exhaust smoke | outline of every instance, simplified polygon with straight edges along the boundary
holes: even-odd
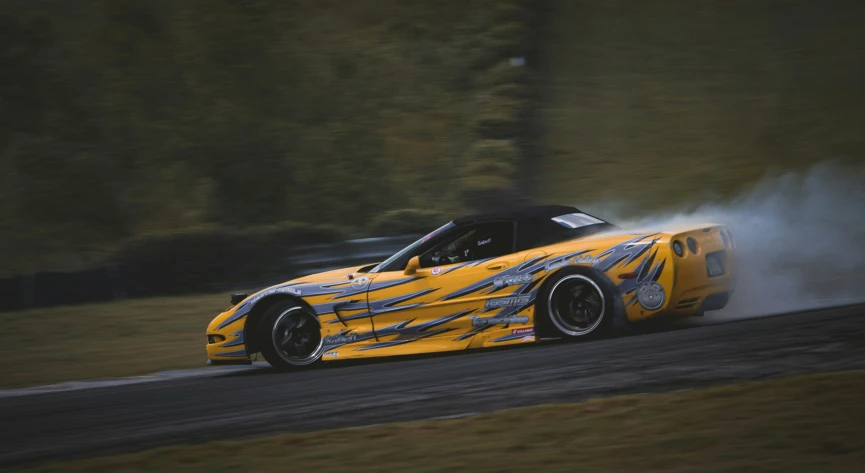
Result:
[[[693,210],[685,210],[639,219],[616,219],[628,206],[618,203],[583,206],[589,212],[617,223],[627,230],[641,231],[661,229],[670,224],[722,223],[732,230],[737,243],[738,277],[736,289],[728,307],[716,314],[726,317],[745,317],[849,303],[865,300],[865,176],[865,166],[851,167],[833,163],[819,164],[805,172],[793,172],[765,176],[748,191],[724,204],[704,204]]]

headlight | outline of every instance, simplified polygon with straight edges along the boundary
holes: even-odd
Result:
[[[672,247],[676,255],[680,257],[684,256],[684,248],[681,242],[677,240],[676,240],[672,242]]]

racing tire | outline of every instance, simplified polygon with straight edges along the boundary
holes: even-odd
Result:
[[[623,312],[621,298],[615,297],[616,292],[615,287],[603,274],[590,268],[573,267],[560,270],[545,281],[541,288],[536,305],[536,316],[539,332],[543,335],[557,337],[570,340],[589,339],[620,333]]]
[[[306,368],[319,364],[322,355],[323,343],[320,326],[316,316],[308,306],[296,300],[283,300],[275,303],[266,310],[258,327],[257,340],[262,354],[268,363],[277,370],[286,370]]]

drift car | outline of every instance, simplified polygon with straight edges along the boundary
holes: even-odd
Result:
[[[323,361],[436,352],[536,342],[543,337],[582,339],[616,332],[631,323],[663,315],[691,316],[725,307],[733,289],[735,240],[727,227],[713,224],[633,234],[570,206],[540,206],[499,213],[469,216],[453,220],[379,263],[320,273],[273,286],[252,295],[232,295],[232,306],[214,319],[206,329],[208,364],[249,362],[251,354],[260,353],[275,368],[302,367]]]

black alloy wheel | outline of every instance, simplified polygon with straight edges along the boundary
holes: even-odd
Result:
[[[259,329],[259,345],[266,360],[274,367],[280,369],[309,366],[320,360],[322,353],[323,343],[320,326],[316,317],[307,307],[292,301],[280,301],[266,311]]]

